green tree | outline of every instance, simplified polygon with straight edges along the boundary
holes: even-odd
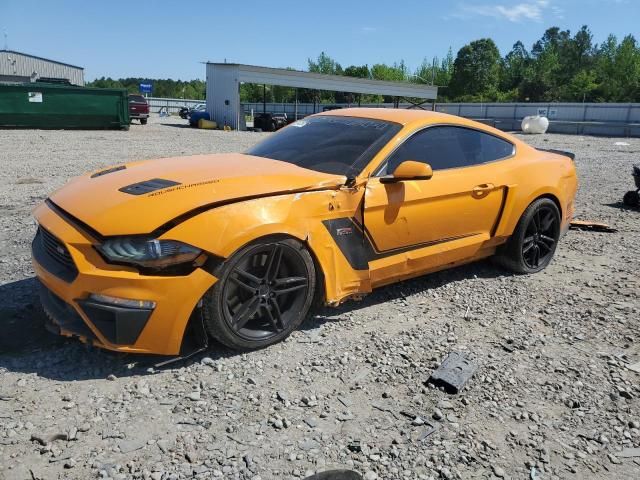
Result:
[[[503,59],[501,65],[500,91],[504,92],[509,91],[518,90],[523,82],[530,73],[532,60],[529,53],[522,42],[519,41],[514,44],[512,49]]]
[[[393,65],[379,64],[374,64],[371,69],[371,77],[376,80],[397,81],[406,81],[408,76],[408,70],[403,60],[398,63],[394,63]]]
[[[594,100],[594,94],[597,90],[599,86],[596,80],[596,72],[589,70],[580,70],[562,90],[562,98],[564,101],[581,102],[589,102]]]
[[[330,57],[325,52],[321,52],[315,61],[310,58],[308,60],[308,72],[336,75],[343,75],[343,70],[340,64]],[[328,91],[312,92],[306,91],[302,93],[304,98],[311,96],[311,99],[323,103],[335,103],[335,96],[334,92]]]
[[[498,90],[500,67],[500,53],[493,40],[485,38],[471,42],[460,49],[454,62],[450,89],[453,96],[480,97],[480,96],[488,98],[495,97]]]
[[[596,63],[596,72],[599,84],[597,92],[601,100],[615,102],[640,102],[640,49],[634,37],[630,35],[624,38],[620,45],[612,34],[601,46],[598,52]]]
[[[140,78],[132,77],[115,80],[108,77],[102,77],[86,84],[88,87],[107,88],[123,88],[127,89],[129,93],[139,93],[139,83],[151,83],[153,86],[152,96],[157,97],[195,99],[205,99],[206,83],[201,80],[184,81],[168,79],[160,79]]]
[[[373,100],[369,96],[347,92],[336,92],[336,102],[341,103],[363,102],[361,101],[369,102]],[[343,75],[358,78],[370,78],[371,74],[368,65],[364,65],[358,66],[352,65],[344,69]]]
[[[371,74],[368,65],[364,65],[358,66],[352,65],[346,68],[345,67],[343,74],[346,76],[361,78],[370,78]]]

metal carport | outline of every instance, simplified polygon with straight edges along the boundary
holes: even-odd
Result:
[[[234,129],[243,128],[244,123],[240,117],[244,114],[240,104],[239,85],[243,83],[267,84],[309,89],[392,96],[396,98],[431,100],[437,99],[437,87],[428,85],[403,82],[394,82],[306,72],[285,69],[237,64],[207,62],[206,67],[206,107],[211,119],[221,125],[227,125]]]

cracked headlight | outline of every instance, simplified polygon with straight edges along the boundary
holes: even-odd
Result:
[[[159,268],[193,262],[202,254],[202,250],[184,243],[172,240],[163,240],[133,237],[120,237],[107,240],[96,248],[111,262],[132,264],[150,268]]]

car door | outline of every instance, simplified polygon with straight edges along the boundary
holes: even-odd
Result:
[[[454,126],[433,126],[417,132],[405,141],[388,159],[385,166],[368,182],[365,197],[364,217],[366,230],[376,255],[370,266],[372,281],[382,281],[393,272],[406,271],[409,267],[398,270],[396,264],[405,264],[412,258],[418,270],[461,260],[475,254],[483,242],[490,238],[498,220],[506,191],[504,182],[495,161],[513,156],[515,146],[505,140],[478,130]],[[413,180],[394,183],[380,183],[380,176],[390,173],[401,163],[408,160],[424,162],[433,168],[433,177],[428,180]]]

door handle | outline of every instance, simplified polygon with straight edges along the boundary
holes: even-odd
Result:
[[[473,194],[477,196],[481,196],[486,194],[493,190],[494,190],[495,186],[490,183],[486,183],[488,184],[483,184],[475,186],[472,190]]]

